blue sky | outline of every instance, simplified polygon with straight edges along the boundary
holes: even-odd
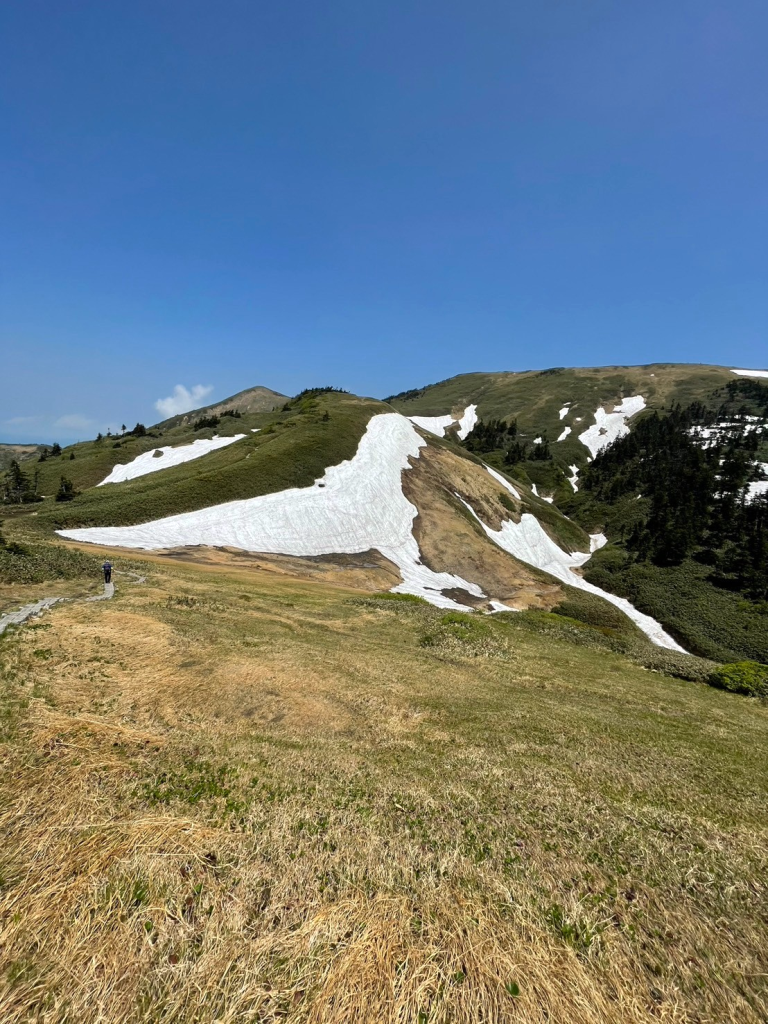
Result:
[[[198,385],[214,400],[258,382],[287,393],[327,383],[377,397],[470,370],[676,361],[768,366],[768,61],[768,5],[762,0],[695,0],[497,2],[304,0],[130,0],[5,0],[0,9],[0,88],[4,102],[0,162],[0,340],[4,380],[0,395],[0,440],[69,440],[124,423],[158,420],[154,402]]]

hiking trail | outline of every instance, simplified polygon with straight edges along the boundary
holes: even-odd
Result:
[[[115,583],[104,583],[103,593],[94,596],[82,598],[50,597],[43,598],[36,602],[23,606],[16,610],[0,616],[0,634],[1,636],[10,625],[22,625],[29,620],[38,616],[57,603],[76,600],[82,600],[87,603],[91,602],[108,600],[114,597],[115,591]],[[146,582],[146,577],[132,572],[125,571],[117,574],[133,577],[132,582],[139,584]]]

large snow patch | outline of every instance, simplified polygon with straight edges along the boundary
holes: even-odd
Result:
[[[129,463],[116,465],[109,474],[98,486],[130,480],[151,473],[197,459],[213,451],[227,446],[245,437],[245,433],[227,437],[215,436],[211,439],[197,439],[189,444],[176,447],[166,446],[142,453]]]
[[[403,581],[392,590],[421,596],[439,607],[467,610],[440,591],[460,588],[477,597],[485,596],[479,586],[450,573],[436,573],[423,564],[411,527],[418,512],[402,493],[401,472],[410,468],[408,458],[417,458],[425,442],[405,417],[397,413],[376,414],[370,421],[353,458],[329,469],[313,485],[222,504],[133,526],[85,528],[59,531],[63,537],[116,547],[151,549],[198,545],[232,547],[250,551],[306,556],[336,553],[360,553],[375,548],[398,567]]]
[[[610,414],[601,406],[595,411],[595,423],[585,431],[579,435],[579,439],[589,450],[593,459],[601,451],[618,438],[626,435],[630,431],[625,421],[645,408],[646,402],[644,396],[633,396],[624,399]]]
[[[548,536],[536,518],[531,513],[524,513],[519,524],[509,520],[503,522],[500,531],[495,531],[482,522],[468,503],[464,502],[489,537],[499,546],[519,560],[545,571],[564,583],[603,598],[623,611],[645,634],[655,645],[686,653],[664,630],[656,620],[638,611],[625,599],[604,591],[586,581],[572,570],[588,561],[591,553],[566,553]],[[594,551],[600,546],[601,534],[590,537],[590,546]]]

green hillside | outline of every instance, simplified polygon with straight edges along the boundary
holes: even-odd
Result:
[[[483,420],[496,419],[517,420],[518,439],[530,445],[537,436],[549,441],[554,468],[526,461],[521,469],[532,481],[566,495],[570,489],[563,474],[556,471],[575,464],[582,468],[586,464],[589,453],[577,436],[593,423],[597,407],[620,402],[624,397],[643,395],[649,410],[661,410],[675,405],[708,400],[713,391],[737,379],[728,368],[695,364],[650,364],[636,367],[554,368],[537,371],[464,374],[433,385],[389,397],[386,401],[406,415],[441,415],[476,403],[478,416]],[[556,441],[565,427],[571,427],[572,434],[563,441]],[[570,411],[561,420],[559,412],[567,403]]]
[[[81,492],[73,501],[49,503],[40,513],[40,522],[58,528],[106,525],[129,525],[229,501],[311,484],[327,467],[353,457],[370,416],[386,408],[374,400],[333,392],[307,396],[285,403],[279,411],[247,414],[235,419],[223,416],[216,427],[195,431],[191,424],[178,425],[163,432],[153,429],[146,437],[121,439],[118,455],[108,441],[88,442],[65,449],[61,457],[43,462],[42,491],[50,495],[63,472]],[[245,438],[197,459],[125,482],[96,487],[116,462],[130,462],[139,454],[161,445],[188,444],[197,437],[211,437],[215,432],[224,437],[244,432]]]

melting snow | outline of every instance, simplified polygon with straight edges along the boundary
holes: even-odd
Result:
[[[655,645],[686,653],[663,629],[656,620],[636,610],[627,600],[606,592],[584,580],[573,569],[582,565],[591,557],[589,553],[566,553],[548,536],[536,518],[527,512],[522,515],[520,523],[515,523],[510,520],[504,521],[499,531],[494,531],[482,522],[471,507],[465,502],[466,506],[478,520],[486,533],[493,541],[517,559],[540,569],[569,585],[604,598],[625,613],[645,634]],[[594,541],[590,537],[590,547]]]
[[[548,497],[543,495],[540,495],[537,489],[537,485],[534,483],[531,488],[533,494],[540,499],[552,504],[554,500],[552,497]]]
[[[764,429],[764,424],[761,417],[746,416],[744,420],[738,421],[722,421],[709,427],[695,426],[689,428],[688,434],[695,439],[700,440],[703,448],[712,447],[725,437],[742,432],[746,434]]]
[[[392,590],[421,596],[438,607],[466,610],[463,606],[440,592],[458,587],[477,597],[485,597],[480,587],[452,574],[434,572],[423,563],[411,528],[418,511],[402,494],[401,471],[409,469],[409,458],[417,458],[425,442],[406,418],[397,413],[378,414],[370,420],[354,457],[328,469],[313,485],[227,503],[134,526],[89,528],[59,531],[62,536],[103,545],[145,549],[200,545],[232,547],[244,550],[306,556],[334,553],[359,553],[375,548],[399,567],[403,581]]]
[[[245,433],[222,438],[215,436],[211,439],[197,439],[189,444],[176,447],[166,446],[142,453],[129,463],[114,466],[111,472],[98,486],[113,483],[118,483],[197,459],[213,451],[231,444],[245,437]]]
[[[597,409],[595,415],[595,424],[579,435],[579,439],[589,450],[593,459],[602,450],[618,438],[625,435],[630,431],[625,421],[645,408],[646,403],[643,396],[634,396],[625,399],[608,414],[602,406]]]
[[[749,502],[759,495],[768,493],[768,479],[756,481],[749,484],[747,488],[746,497],[747,502]],[[760,466],[766,476],[768,477],[768,463],[761,463]]]
[[[731,369],[733,373],[744,376],[764,378],[768,378],[768,370],[760,370],[738,369]]]
[[[578,479],[579,467],[574,464],[569,467],[572,475],[568,479],[575,493],[578,491],[577,480]]]
[[[477,410],[477,406],[473,404],[466,408],[459,422],[458,436],[460,440],[464,440],[478,422]]]
[[[517,500],[521,500],[520,495],[513,485],[500,473],[485,464],[483,464],[488,473],[512,494]]]
[[[593,553],[605,546],[608,542],[607,537],[602,533],[599,533],[590,535],[590,553]]]
[[[477,405],[469,405],[458,420],[450,414],[432,417],[412,416],[408,418],[417,426],[440,437],[444,436],[447,429],[455,423],[458,423],[457,437],[463,441],[478,422]]]
[[[448,414],[443,416],[429,417],[413,416],[409,417],[412,423],[421,428],[440,437],[444,436],[445,430],[455,422],[452,415]]]
[[[566,439],[571,432],[571,427],[566,426],[561,433],[557,439],[557,441],[562,441]]]
[[[562,421],[569,410],[570,403],[565,404],[559,411],[559,417]]]

